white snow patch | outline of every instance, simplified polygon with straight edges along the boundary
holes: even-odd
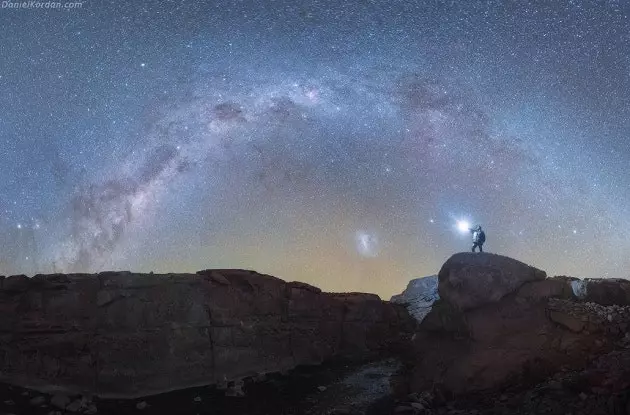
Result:
[[[588,289],[588,282],[583,280],[574,280],[576,281],[571,281],[571,285],[573,292],[576,297],[580,299],[584,299],[586,297]]]
[[[438,275],[429,276],[415,279],[410,281],[406,289],[401,294],[393,296],[390,301],[395,303],[406,304],[409,313],[420,322],[425,318],[427,314],[431,311],[433,303],[440,298],[438,291]]]

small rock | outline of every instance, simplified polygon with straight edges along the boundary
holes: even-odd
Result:
[[[65,409],[66,407],[70,402],[70,401],[69,397],[63,394],[55,394],[51,399],[51,405],[60,409]]]
[[[242,379],[236,379],[227,383],[225,395],[228,396],[244,396],[244,393],[242,392],[242,388],[244,385],[244,380]]]
[[[10,406],[15,405],[15,402],[12,400],[5,400],[4,403],[5,404]]]
[[[46,398],[43,396],[38,396],[33,398],[29,401],[30,405],[35,406],[39,406],[43,405],[46,401]]]
[[[419,411],[421,411],[425,410],[425,406],[422,403],[418,402],[412,402],[411,405],[411,407]]]
[[[321,392],[323,392],[327,390],[328,389],[324,386],[318,386],[317,389]]]
[[[97,409],[96,405],[92,404],[90,404],[85,411],[84,414],[89,415],[94,415],[97,413]]]
[[[202,400],[203,399],[199,396],[196,396],[193,400],[196,402],[201,402]]]
[[[425,391],[420,394],[420,398],[425,401],[429,403],[433,401],[435,398],[433,394],[431,392]]]
[[[579,394],[580,399],[584,401],[585,400],[588,398],[588,395],[583,392]]]
[[[225,396],[230,397],[244,397],[245,395],[243,391],[242,392],[242,387],[238,385],[234,385],[236,386],[231,387],[225,392]]]
[[[29,396],[29,392],[27,391],[23,391],[25,392],[22,392],[21,396]]]
[[[82,409],[84,409],[84,401],[78,399],[66,406],[66,411],[76,413],[74,412],[78,412]]]
[[[139,410],[143,410],[147,408],[148,406],[147,402],[143,401],[136,403],[136,408]]]
[[[407,400],[410,402],[420,402],[420,398],[419,394],[414,392],[408,395],[407,396]]]

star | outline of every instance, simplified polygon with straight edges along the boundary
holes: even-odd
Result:
[[[628,103],[630,38],[610,35],[629,32],[618,2],[579,2],[581,9],[565,9],[552,2],[457,2],[456,7],[439,0],[370,1],[359,7],[350,0],[324,0],[316,5],[280,0],[277,8],[265,8],[257,2],[195,2],[190,8],[139,0],[126,14],[112,2],[73,10],[72,23],[40,13],[18,13],[0,27],[4,59],[1,65],[0,183],[0,273],[85,272],[124,268],[136,271],[192,271],[214,267],[249,268],[314,284],[325,290],[376,292],[384,298],[401,291],[412,277],[435,274],[441,260],[469,247],[469,229],[457,230],[458,219],[485,227],[491,249],[558,275],[626,275],[630,265],[623,253],[629,249],[630,178],[620,174],[630,163],[630,107]],[[583,234],[597,241],[591,250],[583,251]],[[305,13],[284,13],[288,3]]]

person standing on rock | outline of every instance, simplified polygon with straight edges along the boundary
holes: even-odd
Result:
[[[485,242],[485,234],[480,225],[476,225],[478,226],[475,228],[469,228],[469,229],[472,234],[473,241],[472,252],[476,252],[476,248],[479,247],[479,252],[483,252],[483,245]]]

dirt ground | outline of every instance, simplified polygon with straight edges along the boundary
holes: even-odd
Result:
[[[346,415],[360,414],[375,415],[391,413],[394,401],[390,398],[389,378],[399,367],[399,363],[392,358],[369,363],[335,362],[313,367],[300,367],[285,375],[276,374],[258,382],[248,381],[243,387],[244,397],[229,397],[221,390],[211,387],[194,388],[132,400],[100,400],[95,398],[91,403],[96,414],[107,415],[174,415],[327,415],[331,414]],[[57,415],[68,413],[51,404],[52,396],[30,390],[0,384],[0,414],[28,415]],[[70,402],[77,400],[79,396],[70,396]],[[75,413],[86,413],[85,408]]]

